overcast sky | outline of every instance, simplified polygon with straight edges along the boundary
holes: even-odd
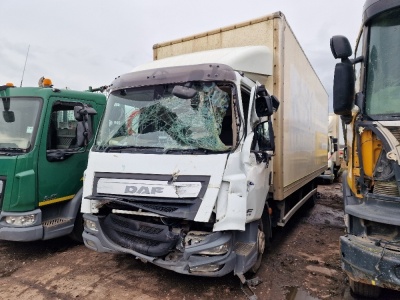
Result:
[[[329,94],[332,95],[332,84],[335,61],[330,53],[329,42],[331,36],[338,34],[347,36],[353,46],[360,28],[362,11],[364,0],[242,0],[204,0],[200,1],[182,0],[109,0],[14,0],[1,2],[0,33],[0,85],[11,82],[18,87],[21,82],[26,55],[29,47],[29,53],[23,80],[23,86],[36,86],[40,77],[44,76],[52,79],[54,86],[82,90],[87,89],[89,85],[95,87],[108,84],[117,76],[130,71],[133,67],[152,60],[152,48],[154,44],[195,34],[261,17],[277,11],[282,11]]]

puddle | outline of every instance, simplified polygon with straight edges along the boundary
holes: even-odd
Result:
[[[313,297],[306,291],[300,288],[294,287],[288,287],[289,292],[286,296],[286,300],[320,300],[317,298]]]

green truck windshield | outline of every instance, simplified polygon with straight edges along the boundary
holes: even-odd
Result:
[[[21,98],[23,97],[10,98],[2,98],[2,108],[3,112],[0,118],[0,147],[2,151],[9,149],[18,149],[25,150],[31,147],[33,143],[34,133],[36,132],[35,128],[38,119],[41,102],[40,98]]]
[[[228,93],[219,88],[215,83],[191,82],[191,88],[197,91],[193,98],[187,99],[178,98],[172,94],[173,85],[159,85],[116,91],[110,95],[105,114],[97,139],[96,144],[99,148],[120,148],[124,147],[143,148],[160,148],[164,150],[188,150],[205,149],[213,151],[225,151],[229,149],[220,139],[222,122],[228,110],[230,100]]]
[[[369,54],[367,70],[366,95],[366,113],[369,115],[396,115],[400,114],[400,61],[399,57],[400,33],[400,9],[396,9],[382,14],[371,22],[369,45]]]

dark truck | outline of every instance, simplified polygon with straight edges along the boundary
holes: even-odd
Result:
[[[336,65],[334,80],[334,110],[351,129],[344,132],[345,138],[348,142],[347,151],[348,169],[343,175],[343,188],[346,234],[339,239],[342,259],[342,267],[349,277],[350,285],[353,292],[362,296],[377,297],[382,287],[400,291],[400,126],[400,61],[398,55],[400,44],[400,0],[367,0],[364,6],[362,27],[356,44],[355,57],[351,59],[352,51],[349,41],[344,36],[334,36],[331,40],[331,47],[334,57],[342,60]],[[353,134],[345,136],[348,131]]]

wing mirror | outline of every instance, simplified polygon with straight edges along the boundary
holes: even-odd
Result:
[[[95,109],[86,105],[80,105],[74,107],[74,116],[77,121],[78,121],[76,131],[77,142],[76,143],[78,147],[81,147],[87,145],[91,139],[93,135],[90,118],[88,118],[89,115],[93,115],[97,114],[97,113]]]
[[[273,95],[268,95],[267,91],[263,85],[262,85],[258,88],[257,95],[259,95],[260,96],[255,99],[255,105],[256,113],[259,118],[271,116],[273,112],[277,111],[280,103],[278,99]]]
[[[348,58],[352,55],[352,50],[349,40],[344,36],[339,35],[331,37],[330,44],[331,51],[335,59],[340,58],[341,62],[336,64],[334,74],[333,99],[333,105],[334,113],[343,117],[347,122],[351,122],[352,109],[354,105],[355,87],[355,77],[353,68],[353,64],[363,61],[364,58],[361,56],[353,60]]]
[[[86,105],[82,105],[84,106],[75,106],[74,109],[74,116],[77,121],[83,121],[86,117],[86,120],[88,115],[93,115],[97,114],[96,110],[93,108]]]
[[[11,123],[15,121],[15,116],[13,111],[10,111],[10,98],[2,98],[4,110],[3,113],[3,118],[7,123]]]
[[[4,118],[5,122],[10,123],[15,122],[15,116],[13,111],[3,111],[3,120]]]

